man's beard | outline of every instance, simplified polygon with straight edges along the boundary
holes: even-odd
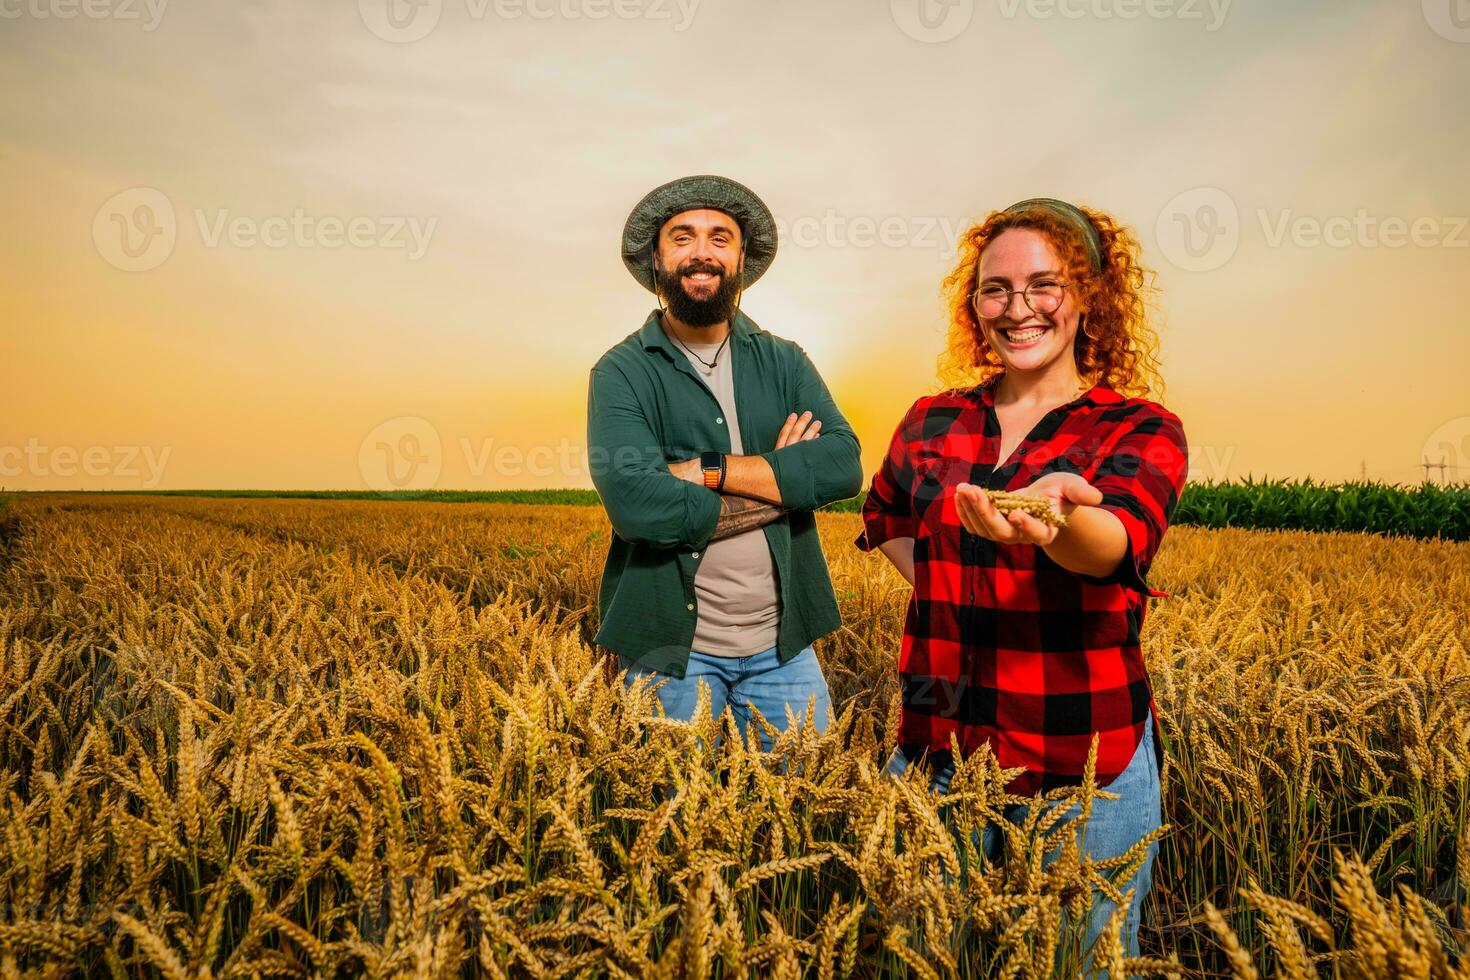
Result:
[[[687,263],[672,272],[665,270],[656,261],[655,270],[657,291],[665,297],[671,314],[682,323],[695,327],[713,326],[729,319],[734,309],[739,287],[737,278],[728,274],[718,264],[693,262]],[[688,295],[683,286],[682,276],[705,270],[720,276],[719,285],[707,298],[697,299]]]

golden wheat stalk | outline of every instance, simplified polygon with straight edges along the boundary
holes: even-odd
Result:
[[[1066,527],[1068,523],[1067,518],[1054,509],[1050,501],[1044,498],[1006,491],[982,489],[998,513],[1007,516],[1013,512],[1021,512],[1029,515],[1047,525],[1059,528]]]

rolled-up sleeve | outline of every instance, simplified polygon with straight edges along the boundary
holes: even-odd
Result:
[[[829,503],[854,497],[861,491],[862,473],[860,444],[854,431],[840,411],[812,361],[799,345],[794,345],[796,355],[793,411],[811,410],[813,419],[823,423],[818,436],[760,454],[770,464],[781,495],[781,507],[789,511],[811,510]]]
[[[1188,468],[1188,447],[1180,418],[1156,405],[1117,441],[1111,453],[1105,458],[1091,482],[1104,496],[1099,506],[1117,516],[1127,533],[1128,549],[1116,569],[1107,576],[1080,576],[1093,584],[1121,584],[1147,596],[1167,597],[1171,594],[1149,587],[1146,577],[1184,487]]]
[[[664,549],[681,548],[703,550],[712,536],[721,511],[721,500],[716,492],[672,475],[662,450],[627,378],[614,366],[600,365],[591,371],[589,382],[587,429],[589,463],[592,479],[615,532],[625,540]]]
[[[912,445],[911,423],[919,403],[915,401],[896,428],[882,462],[873,477],[861,510],[864,528],[854,542],[861,551],[870,551],[890,539],[914,536]]]

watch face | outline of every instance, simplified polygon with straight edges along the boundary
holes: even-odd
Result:
[[[701,467],[704,469],[718,469],[720,465],[719,452],[707,451],[701,454]]]

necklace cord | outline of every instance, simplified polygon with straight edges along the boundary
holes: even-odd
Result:
[[[716,351],[712,361],[707,362],[701,357],[693,351],[674,333],[674,338],[680,345],[685,350],[693,357],[712,371],[716,368],[719,357],[729,339],[731,331],[727,331],[727,334]]]

